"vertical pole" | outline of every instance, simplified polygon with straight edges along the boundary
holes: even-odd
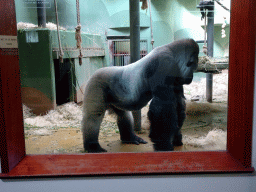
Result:
[[[38,22],[38,26],[41,27],[46,28],[46,12],[45,3],[44,1],[46,0],[37,0],[37,8]]]
[[[206,73],[206,97],[207,101],[211,103],[212,101],[212,94],[213,80],[213,74],[211,73]]]
[[[208,10],[207,19],[208,17],[207,34],[207,49],[208,56],[213,57],[213,52],[214,34],[214,3],[211,9],[210,7]],[[206,98],[208,102],[212,102],[212,99],[213,75],[212,73],[207,73],[206,76]]]
[[[131,63],[135,62],[140,59],[140,19],[139,4],[139,0],[130,0],[130,47],[131,59]]]
[[[154,49],[154,45],[153,32],[152,16],[151,9],[151,0],[149,0],[149,7],[150,17],[150,21],[151,35],[151,39],[152,51]]]
[[[139,4],[139,0],[129,0],[130,18],[130,57],[131,63],[135,62],[140,59],[140,15]],[[133,112],[134,122],[134,128],[136,131],[140,131],[141,129],[141,111],[139,110]]]
[[[82,24],[80,22],[80,7],[79,0],[76,0],[76,4],[77,18],[77,25],[78,25]]]

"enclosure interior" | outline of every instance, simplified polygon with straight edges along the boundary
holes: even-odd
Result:
[[[129,22],[129,15],[128,2],[118,2],[114,4],[104,0],[95,2],[88,1],[80,2],[81,9],[80,16],[82,27],[82,65],[79,60],[79,51],[76,47],[75,31],[77,15],[75,3],[70,1],[58,2],[58,8],[60,36],[57,31],[54,2],[49,0],[51,6],[46,5],[46,29],[38,28],[38,15],[36,6],[24,1],[15,1],[16,6],[22,91],[26,145],[28,154],[63,153],[79,153],[83,151],[82,146],[81,126],[83,93],[88,80],[97,69],[108,66],[122,66],[130,63]],[[152,33],[154,40],[154,47],[160,46],[179,39],[192,38],[196,40],[200,47],[200,55],[203,64],[210,63],[214,65],[210,68],[204,67],[194,74],[194,81],[189,85],[184,86],[185,95],[187,104],[187,117],[182,129],[184,146],[175,148],[179,151],[212,150],[226,150],[226,144],[228,64],[229,24],[230,13],[215,3],[214,18],[214,42],[213,47],[215,60],[205,60],[202,48],[205,42],[204,35],[205,23],[197,6],[200,1],[195,0],[181,3],[177,1],[168,2],[158,1],[151,1],[151,10],[140,10],[140,57],[143,57],[152,50]],[[148,141],[148,145],[123,145],[120,141],[119,131],[116,124],[115,114],[107,113],[102,124],[100,134],[100,142],[110,152],[142,152],[153,151],[152,144],[148,137],[149,131],[149,122],[147,117],[148,105],[142,109],[142,130],[138,134]],[[206,73],[213,74],[213,103],[206,102]],[[59,36],[64,56],[64,63],[60,62]],[[223,4],[229,8],[230,0]],[[67,7],[73,11],[65,12]]]

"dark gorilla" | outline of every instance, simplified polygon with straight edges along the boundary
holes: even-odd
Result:
[[[180,130],[182,126],[186,116],[185,112],[186,106],[183,87],[182,85],[160,86],[157,88],[157,92],[153,93],[153,98],[150,104],[149,108],[148,117],[150,121],[150,134],[149,136],[154,144],[154,149],[157,151],[172,151],[174,146],[179,146],[183,145],[182,140],[182,135]]]
[[[183,97],[183,93],[174,94],[179,91],[183,84],[190,84],[193,78],[193,73],[197,68],[199,48],[196,42],[192,39],[184,39],[156,48],[143,58],[136,62],[129,65],[120,67],[116,66],[112,67],[107,67],[97,70],[89,80],[85,89],[84,106],[84,112],[82,125],[84,145],[84,149],[90,152],[107,152],[99,145],[98,138],[100,126],[106,110],[112,108],[117,115],[117,122],[122,142],[135,144],[148,143],[138,136],[134,133],[134,121],[131,111],[139,110],[143,107],[154,97],[149,114],[152,113],[151,118],[163,115],[161,118],[174,124],[171,128],[178,127],[177,107],[178,101],[183,99],[177,97]],[[158,132],[154,122],[151,128],[152,131],[150,135],[152,140],[159,143],[158,138],[154,139],[154,133],[161,134],[161,131],[165,132],[166,128],[162,126]],[[171,142],[165,147],[156,144],[154,149],[171,150]],[[161,102],[167,96],[166,100],[173,110],[167,109]],[[163,138],[169,142],[173,134],[169,133]],[[170,114],[177,114],[169,120],[170,116],[164,114],[165,109]],[[159,103],[161,110],[159,113],[153,111],[157,108]],[[180,133],[178,131],[175,138],[179,137]],[[177,143],[181,142],[179,139]]]

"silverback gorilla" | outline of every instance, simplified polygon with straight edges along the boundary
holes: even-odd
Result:
[[[102,68],[96,71],[89,80],[85,89],[84,106],[84,111],[82,125],[84,145],[84,149],[89,152],[107,152],[99,144],[98,139],[100,126],[106,110],[112,108],[117,115],[117,122],[120,133],[120,137],[123,143],[140,144],[148,143],[136,135],[134,131],[134,121],[131,111],[139,110],[147,104],[152,99],[148,115],[151,122],[151,132],[149,136],[154,144],[154,150],[167,151],[173,150],[173,145],[182,145],[180,129],[185,118],[185,104],[183,92],[183,84],[191,84],[193,77],[193,73],[197,68],[199,48],[196,42],[192,39],[183,39],[163,46],[157,47],[144,57],[136,62],[129,65],[120,67],[116,66]]]

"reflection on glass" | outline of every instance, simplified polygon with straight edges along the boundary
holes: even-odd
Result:
[[[84,153],[81,127],[82,113],[82,103],[86,82],[97,69],[108,66],[123,66],[129,64],[130,60],[129,23],[129,1],[112,1],[108,0],[94,1],[80,1],[80,20],[82,28],[81,41],[82,39],[81,49],[77,49],[77,34],[75,29],[77,25],[77,9],[75,1],[58,1],[59,29],[59,37],[57,31],[55,9],[53,0],[46,0],[46,28],[38,28],[37,5],[30,0],[15,1],[17,18],[22,95],[25,133],[26,149],[27,154],[74,153]],[[203,47],[205,39],[204,22],[201,18],[200,10],[196,7],[200,1],[152,1],[151,11],[140,10],[141,31],[140,52],[142,58],[152,50],[152,35],[154,40],[154,48],[183,38],[194,38],[200,46],[201,69],[194,76],[193,83],[183,86],[187,104],[186,119],[182,128],[183,140],[183,146],[175,147],[174,151],[219,150],[226,150],[228,79],[228,69],[229,21],[229,13],[219,5],[215,3],[214,27],[214,59],[204,58]],[[154,152],[149,136],[149,122],[147,115],[149,104],[142,108],[142,130],[137,134],[149,143],[145,144],[135,145],[121,143],[120,136],[116,121],[116,114],[107,111],[101,125],[99,137],[100,145],[109,152]],[[206,87],[205,72],[214,71],[213,80],[213,103],[206,102]],[[214,66],[214,70],[206,66],[210,63],[219,64]],[[225,6],[229,7],[229,1],[223,1]],[[82,53],[82,59],[78,59]]]

